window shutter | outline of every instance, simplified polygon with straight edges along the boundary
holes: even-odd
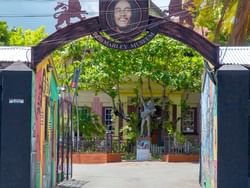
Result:
[[[92,111],[98,115],[102,115],[103,111],[102,106],[102,104],[99,97],[95,97],[93,98],[92,107]]]
[[[137,112],[137,109],[135,105],[128,105],[128,114],[135,113]]]

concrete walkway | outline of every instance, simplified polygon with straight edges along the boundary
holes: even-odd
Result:
[[[77,165],[73,165],[73,178],[75,181],[71,182],[67,182],[68,186],[64,185],[59,187],[70,188],[82,187],[85,188],[200,188],[198,181],[199,173],[199,164],[193,163],[171,163],[156,161],[152,162],[149,161],[145,162],[127,162],[117,163],[99,164]]]

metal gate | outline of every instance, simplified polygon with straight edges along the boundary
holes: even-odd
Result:
[[[72,104],[70,101],[63,99],[65,98],[60,98],[59,101],[59,111],[58,115],[59,123],[58,127],[57,154],[57,181],[60,182],[64,180],[68,180],[68,179],[72,178],[72,130],[73,126],[72,121]]]

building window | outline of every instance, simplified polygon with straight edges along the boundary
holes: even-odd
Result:
[[[90,117],[91,109],[91,108],[87,106],[82,106],[84,107],[78,107],[79,114],[80,118],[86,121],[90,120],[91,115]]]
[[[103,110],[103,121],[104,125],[109,126],[107,125],[112,125],[112,108],[110,107],[104,107]]]
[[[90,111],[91,111],[90,107],[83,107],[82,110],[82,114],[83,118],[87,120],[90,119]]]
[[[186,114],[183,118],[182,123],[182,133],[193,134],[195,134],[197,131],[197,108],[192,108],[188,109],[188,110]]]

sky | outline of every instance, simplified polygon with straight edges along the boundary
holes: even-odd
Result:
[[[54,7],[55,8],[58,2],[63,2],[67,4],[69,0],[0,0],[0,21],[5,21],[8,23],[9,29],[16,27],[21,26],[25,29],[29,29],[36,30],[39,26],[44,25],[47,33],[51,34],[51,33],[55,32],[56,19],[53,18],[53,14],[55,13]],[[88,14],[87,17],[97,16],[99,9],[99,0],[80,0],[82,9],[87,10]],[[157,6],[163,9],[166,9],[168,5],[170,0],[152,0]],[[77,19],[72,21],[77,22]]]

